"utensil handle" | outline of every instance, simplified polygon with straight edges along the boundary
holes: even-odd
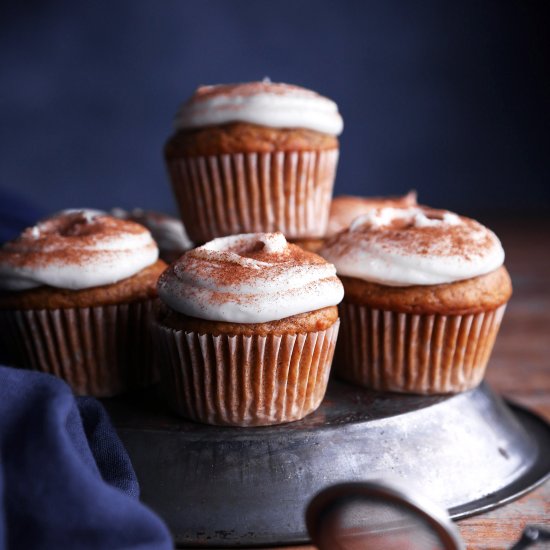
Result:
[[[525,526],[525,528],[520,538],[509,550],[522,550],[531,546],[539,542],[546,541],[550,541],[550,530],[535,526],[531,525]]]

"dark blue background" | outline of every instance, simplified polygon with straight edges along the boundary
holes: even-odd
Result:
[[[0,31],[1,113],[0,135],[1,167],[0,190],[19,193],[47,211],[70,206],[140,206],[175,212],[161,154],[177,106],[198,84],[252,80],[264,77],[304,85],[337,100],[345,120],[336,193],[391,194],[417,188],[422,202],[470,213],[491,210],[523,212],[550,209],[548,34],[548,2],[487,0],[482,2],[244,1],[123,0],[84,2],[66,1],[15,2],[3,13]]]

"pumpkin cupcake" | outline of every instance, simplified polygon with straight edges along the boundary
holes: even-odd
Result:
[[[120,393],[132,387],[151,383],[154,375],[150,329],[153,305],[157,296],[156,281],[167,264],[158,260],[158,249],[149,232],[142,225],[87,211],[73,211],[51,217],[26,230],[19,238],[4,245],[0,250],[0,337],[11,364],[38,370],[56,375],[68,382],[76,393],[104,396]]]
[[[512,289],[509,276],[503,264],[504,252],[499,240],[491,231],[475,221],[447,211],[420,207],[405,208],[380,208],[356,219],[349,228],[328,240],[320,254],[335,264],[345,289],[345,298],[340,307],[342,331],[335,371],[342,378],[376,390],[432,394],[460,392],[477,386],[481,381]]]
[[[323,246],[326,239],[347,228],[352,223],[354,219],[375,209],[384,207],[405,208],[413,206],[417,206],[417,195],[416,191],[409,191],[406,195],[402,196],[374,197],[352,196],[348,195],[337,196],[332,199],[329,214],[329,218],[326,233],[323,238],[309,239],[301,239],[294,241],[298,245],[307,250],[314,252],[318,252]]]
[[[179,414],[204,423],[237,426],[256,426],[283,423],[301,419],[318,407],[325,393],[339,325],[337,306],[343,295],[343,289],[333,266],[320,257],[287,243],[282,233],[259,233],[220,238],[187,252],[163,273],[158,282],[159,296],[165,306],[159,309],[157,329],[161,359],[161,375],[170,405]]]
[[[258,82],[200,87],[190,99],[182,105],[175,119],[176,132],[165,146],[165,156],[177,202],[191,239],[200,244],[217,237],[239,233],[281,231],[289,238],[310,238],[324,235],[326,228],[339,151],[338,136],[344,127],[335,102],[312,91],[296,86],[263,81]]]

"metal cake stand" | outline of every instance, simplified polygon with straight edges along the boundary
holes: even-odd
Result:
[[[457,519],[494,508],[518,497],[542,483],[550,474],[550,426],[527,410],[506,403],[485,385],[466,393],[448,397],[431,397],[374,393],[333,379],[320,409],[301,421],[284,425],[256,428],[231,428],[202,425],[172,416],[154,390],[103,401],[129,453],[141,485],[142,499],[166,521],[179,546],[253,546],[295,544],[309,541],[303,514],[307,504],[318,491],[336,483],[386,478],[414,484]]]

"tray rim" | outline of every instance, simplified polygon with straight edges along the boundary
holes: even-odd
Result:
[[[543,417],[529,409],[510,400],[502,398],[527,433],[535,439],[537,446],[537,457],[534,463],[522,474],[512,482],[497,491],[485,496],[447,510],[451,519],[455,521],[490,511],[503,506],[518,499],[542,485],[550,478],[550,453],[546,454],[542,452],[541,444],[546,439],[546,444],[550,446],[550,425]]]

